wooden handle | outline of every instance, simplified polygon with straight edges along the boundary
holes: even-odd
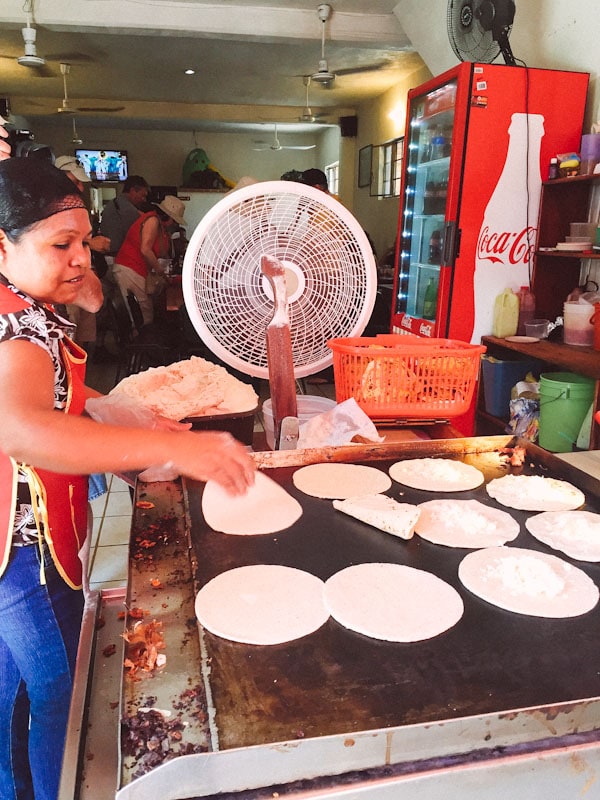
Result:
[[[270,256],[262,256],[261,261],[261,269],[268,279],[273,289],[274,301],[274,314],[266,329],[267,358],[269,373],[269,382],[274,422],[274,438],[276,449],[279,449],[281,422],[285,417],[297,417],[297,403],[290,329],[284,267],[278,260]]]

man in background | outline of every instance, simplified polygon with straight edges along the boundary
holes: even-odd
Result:
[[[150,188],[146,180],[141,176],[128,176],[123,185],[123,190],[119,196],[105,205],[102,213],[99,232],[110,239],[110,247],[107,255],[115,257],[121,246],[131,225],[136,221],[144,209]]]

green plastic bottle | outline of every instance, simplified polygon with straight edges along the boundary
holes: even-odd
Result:
[[[424,294],[423,313],[423,317],[426,319],[434,319],[437,306],[437,287],[435,283],[434,278],[430,278]]]

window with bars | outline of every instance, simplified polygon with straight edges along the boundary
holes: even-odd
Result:
[[[328,191],[332,194],[338,195],[339,183],[339,161],[326,166],[324,171],[326,175],[328,183]]]
[[[402,170],[404,154],[404,137],[402,137],[379,146],[380,152],[380,165],[381,165],[379,190],[376,194],[382,196],[400,196],[400,190]]]

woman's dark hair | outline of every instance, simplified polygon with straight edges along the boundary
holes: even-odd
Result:
[[[58,169],[48,162],[36,159],[10,158],[0,162],[0,227],[14,244],[29,229],[36,223],[62,211],[74,208],[85,208],[85,203],[74,185],[64,172]]]

